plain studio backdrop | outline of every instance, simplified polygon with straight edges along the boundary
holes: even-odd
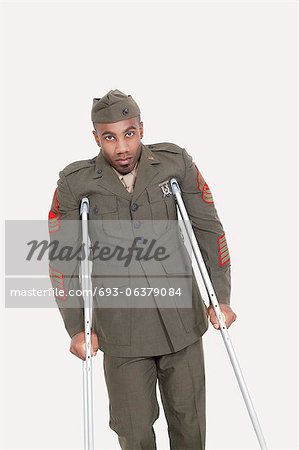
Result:
[[[297,352],[296,259],[296,97],[297,93],[296,38],[296,1],[148,2],[2,1],[2,49],[1,53],[2,81],[2,175],[2,219],[46,219],[60,170],[70,162],[95,156],[99,150],[93,139],[90,112],[93,97],[100,97],[113,88],[132,94],[140,106],[145,130],[144,143],[170,141],[185,147],[192,156],[211,188],[219,215],[226,232],[232,263],[232,306],[239,317],[229,331],[268,444],[269,449],[296,449]],[[57,309],[7,309],[1,297],[1,449],[83,449],[82,363],[69,352],[69,339]],[[210,328],[204,338],[207,387],[207,449],[259,449],[257,441],[219,332]],[[102,352],[94,359],[94,402],[95,448],[101,450],[119,449],[117,436],[109,427],[108,399],[103,375]],[[162,407],[155,428],[159,450],[169,449],[166,421]]]

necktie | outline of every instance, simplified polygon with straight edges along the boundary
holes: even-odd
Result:
[[[122,176],[122,181],[123,181],[125,186],[129,193],[131,193],[133,192],[134,182],[135,177],[131,172]]]

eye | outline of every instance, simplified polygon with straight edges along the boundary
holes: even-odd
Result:
[[[133,131],[128,131],[126,134],[126,136],[131,137],[135,134],[134,133]]]
[[[105,140],[110,141],[114,139],[114,136],[109,135],[105,137]]]

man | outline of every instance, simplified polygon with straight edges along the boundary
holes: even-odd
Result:
[[[212,195],[204,178],[185,149],[170,143],[146,145],[142,143],[143,129],[139,107],[132,97],[117,90],[111,90],[102,98],[94,99],[92,110],[93,134],[100,151],[95,158],[72,163],[62,170],[54,196],[49,216],[49,226],[51,239],[67,230],[63,242],[79,248],[80,238],[79,227],[75,225],[71,234],[69,231],[71,224],[80,220],[80,200],[87,195],[90,203],[90,233],[92,246],[100,227],[107,239],[112,233],[110,224],[123,220],[131,224],[133,237],[144,221],[177,221],[175,200],[169,188],[169,181],[173,176],[178,180],[184,202],[228,327],[237,317],[230,307],[230,260],[224,232],[216,211]],[[156,384],[158,380],[164,410],[168,425],[170,445],[172,450],[205,449],[205,382],[202,337],[208,326],[207,316],[215,328],[219,326],[212,307],[205,307],[192,271],[192,307],[187,308],[175,307],[118,308],[100,307],[103,300],[96,295],[95,300],[98,306],[93,312],[92,339],[93,355],[100,349],[103,353],[104,370],[110,404],[110,427],[117,433],[121,448],[127,450],[156,449],[155,436],[153,425],[160,413],[156,397]],[[85,358],[82,300],[81,296],[73,297],[71,307],[66,305],[70,300],[67,293],[80,287],[77,261],[69,261],[67,269],[64,261],[53,260],[50,264],[50,275],[53,285],[60,288],[61,295],[56,297],[66,328],[71,338],[70,351],[81,359]],[[98,277],[94,276],[93,283],[102,287],[119,288],[128,286],[132,275],[130,270],[117,262],[113,265],[94,261]],[[163,280],[176,273],[176,268],[168,266],[165,259],[158,267]]]

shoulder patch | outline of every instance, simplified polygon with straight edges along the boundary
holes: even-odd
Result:
[[[96,159],[96,157],[93,157],[95,158],[85,160],[81,160],[73,162],[66,166],[62,171],[66,175],[68,175],[83,168],[88,168],[94,166]]]
[[[48,216],[48,224],[49,232],[52,233],[58,232],[60,228],[61,214],[59,210],[59,204],[57,196],[57,187],[54,192],[51,209],[50,210]]]
[[[205,203],[212,204],[214,203],[213,197],[209,187],[201,175],[199,170],[196,164],[194,163],[197,173],[197,187],[199,191],[201,194],[202,199]]]
[[[157,151],[164,151],[174,153],[182,153],[183,149],[183,148],[173,143],[166,142],[162,142],[162,143],[149,144],[145,145],[151,150],[154,152]]]

